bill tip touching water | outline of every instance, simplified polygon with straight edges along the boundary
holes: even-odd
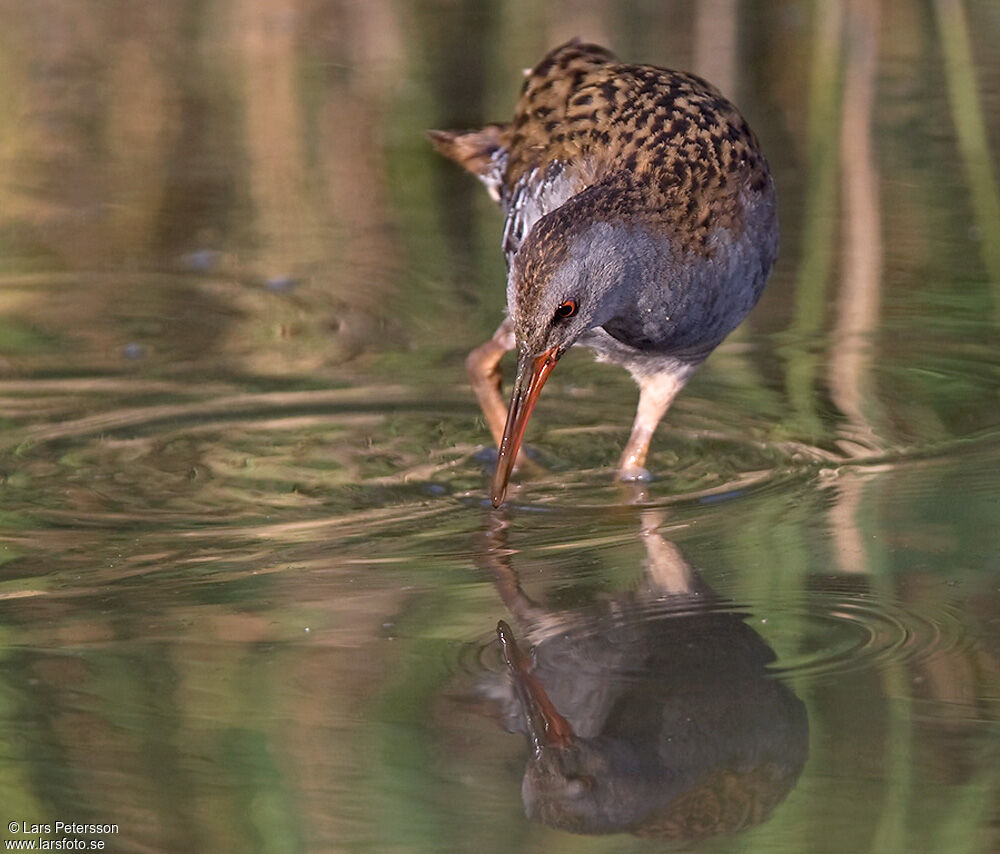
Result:
[[[755,136],[737,110],[712,85],[694,75],[643,65],[623,64],[605,48],[575,40],[552,50],[527,74],[512,121],[465,132],[431,131],[434,147],[480,178],[506,215],[502,244],[508,267],[508,315],[490,340],[473,351],[467,361],[470,378],[499,451],[490,497],[495,506],[502,504],[532,410],[549,375],[565,352],[577,343],[594,350],[598,359],[625,367],[639,384],[640,396],[632,431],[618,464],[618,476],[625,480],[648,479],[645,463],[652,435],[672,401],[704,359],[745,318],[758,299],[777,254],[778,232],[773,182]],[[499,361],[507,351],[518,349],[517,367],[509,407],[501,399]]]

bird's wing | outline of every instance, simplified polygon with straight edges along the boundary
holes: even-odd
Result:
[[[717,226],[739,228],[743,205],[740,199],[743,191],[766,192],[768,169],[754,136],[740,114],[713,86],[695,75],[649,66],[621,64],[605,47],[573,41],[551,50],[526,76],[512,122],[466,132],[432,131],[429,136],[437,149],[479,177],[506,214],[503,248],[509,265],[535,222],[584,190],[612,178],[622,191],[611,200],[620,211],[638,211],[693,247],[704,244],[708,234]]]
[[[588,154],[592,147],[589,136],[573,132],[580,110],[573,103],[582,88],[595,79],[606,76],[617,62],[616,56],[602,47],[573,40],[550,51],[526,76],[512,122],[505,127],[502,143],[507,155],[499,199],[506,215],[503,248],[509,264],[536,220],[562,204],[595,180]]]
[[[605,48],[571,42],[550,52],[528,76],[512,122],[504,127],[501,143],[507,154],[500,194],[507,216],[504,245],[509,262],[535,221],[586,188],[612,181],[622,192],[607,195],[623,218],[635,213],[693,247],[703,245],[715,227],[739,228],[744,194],[768,192],[768,169],[754,135],[735,107],[713,86],[696,75],[650,66],[621,64]]]

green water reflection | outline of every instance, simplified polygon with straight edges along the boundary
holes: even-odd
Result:
[[[504,301],[499,215],[480,188],[428,149],[424,128],[470,126],[509,115],[523,68],[573,34],[607,42],[623,57],[703,72],[739,104],[761,137],[779,186],[783,253],[761,305],[690,383],[655,440],[649,467],[660,476],[640,498],[610,481],[636,402],[631,379],[573,352],[547,388],[529,435],[545,469],[525,476],[503,518],[510,566],[544,614],[572,616],[615,607],[641,587],[650,564],[648,521],[776,657],[768,669],[808,715],[809,759],[765,822],[690,847],[744,852],[990,852],[1000,848],[1000,338],[1000,14],[990,0],[620,2],[216,0],[171,3],[7,2],[0,4],[0,722],[0,835],[13,839],[8,822],[117,822],[107,851],[647,851],[664,842],[632,835],[578,836],[526,820],[520,784],[530,749],[482,698],[481,684],[504,676],[493,629],[501,618],[529,637],[497,579],[485,503],[488,435],[464,378],[463,357],[495,329]]]

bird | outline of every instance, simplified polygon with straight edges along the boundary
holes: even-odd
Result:
[[[499,620],[496,631],[504,667],[485,671],[476,692],[504,729],[527,736],[530,752],[520,787],[527,817],[553,827],[585,834],[625,833],[686,842],[744,830],[765,821],[796,784],[809,753],[809,723],[806,705],[772,672],[777,656],[734,604],[715,593],[674,543],[667,540],[644,521],[642,539],[647,554],[635,588],[607,594],[599,601],[554,609],[524,593],[514,563],[517,552],[507,547],[503,522],[492,522],[476,561],[489,573],[521,634],[522,646],[508,621]]]
[[[778,252],[778,225],[774,182],[756,136],[738,110],[712,84],[693,74],[647,65],[622,63],[606,48],[575,39],[550,51],[525,77],[512,120],[471,130],[428,131],[433,147],[479,178],[505,214],[502,246],[507,264],[507,315],[490,340],[472,351],[465,362],[469,378],[499,450],[490,496],[495,507],[502,505],[528,422],[542,388],[563,354],[575,344],[592,349],[598,360],[626,367],[639,386],[639,400],[631,433],[618,464],[618,476],[627,482],[651,479],[645,465],[652,435],[672,402],[702,362],[746,316],[758,301]],[[518,362],[508,408],[502,405],[500,359],[515,348]]]

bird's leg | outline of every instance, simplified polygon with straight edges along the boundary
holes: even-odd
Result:
[[[466,360],[466,367],[469,378],[494,440],[498,447],[502,439],[507,415],[507,407],[501,395],[501,375],[499,364],[502,356],[516,345],[512,321],[508,317],[498,328],[490,340],[470,352]]]
[[[679,548],[660,534],[658,528],[664,521],[662,513],[655,511],[645,511],[642,515],[641,537],[647,553],[645,568],[645,583],[648,589],[659,594],[678,595],[695,592],[697,576]]]
[[[505,605],[518,622],[527,630],[544,623],[547,613],[543,607],[533,600],[522,590],[518,573],[512,564],[512,557],[517,551],[510,548],[507,542],[507,532],[510,524],[498,514],[493,512],[485,517],[485,529],[477,540],[476,563],[492,575],[498,591]]]
[[[695,369],[686,366],[679,370],[663,371],[647,375],[634,375],[641,391],[631,435],[619,461],[618,474],[620,479],[626,481],[649,480],[651,476],[644,466],[651,440],[657,426],[674,399]]]

